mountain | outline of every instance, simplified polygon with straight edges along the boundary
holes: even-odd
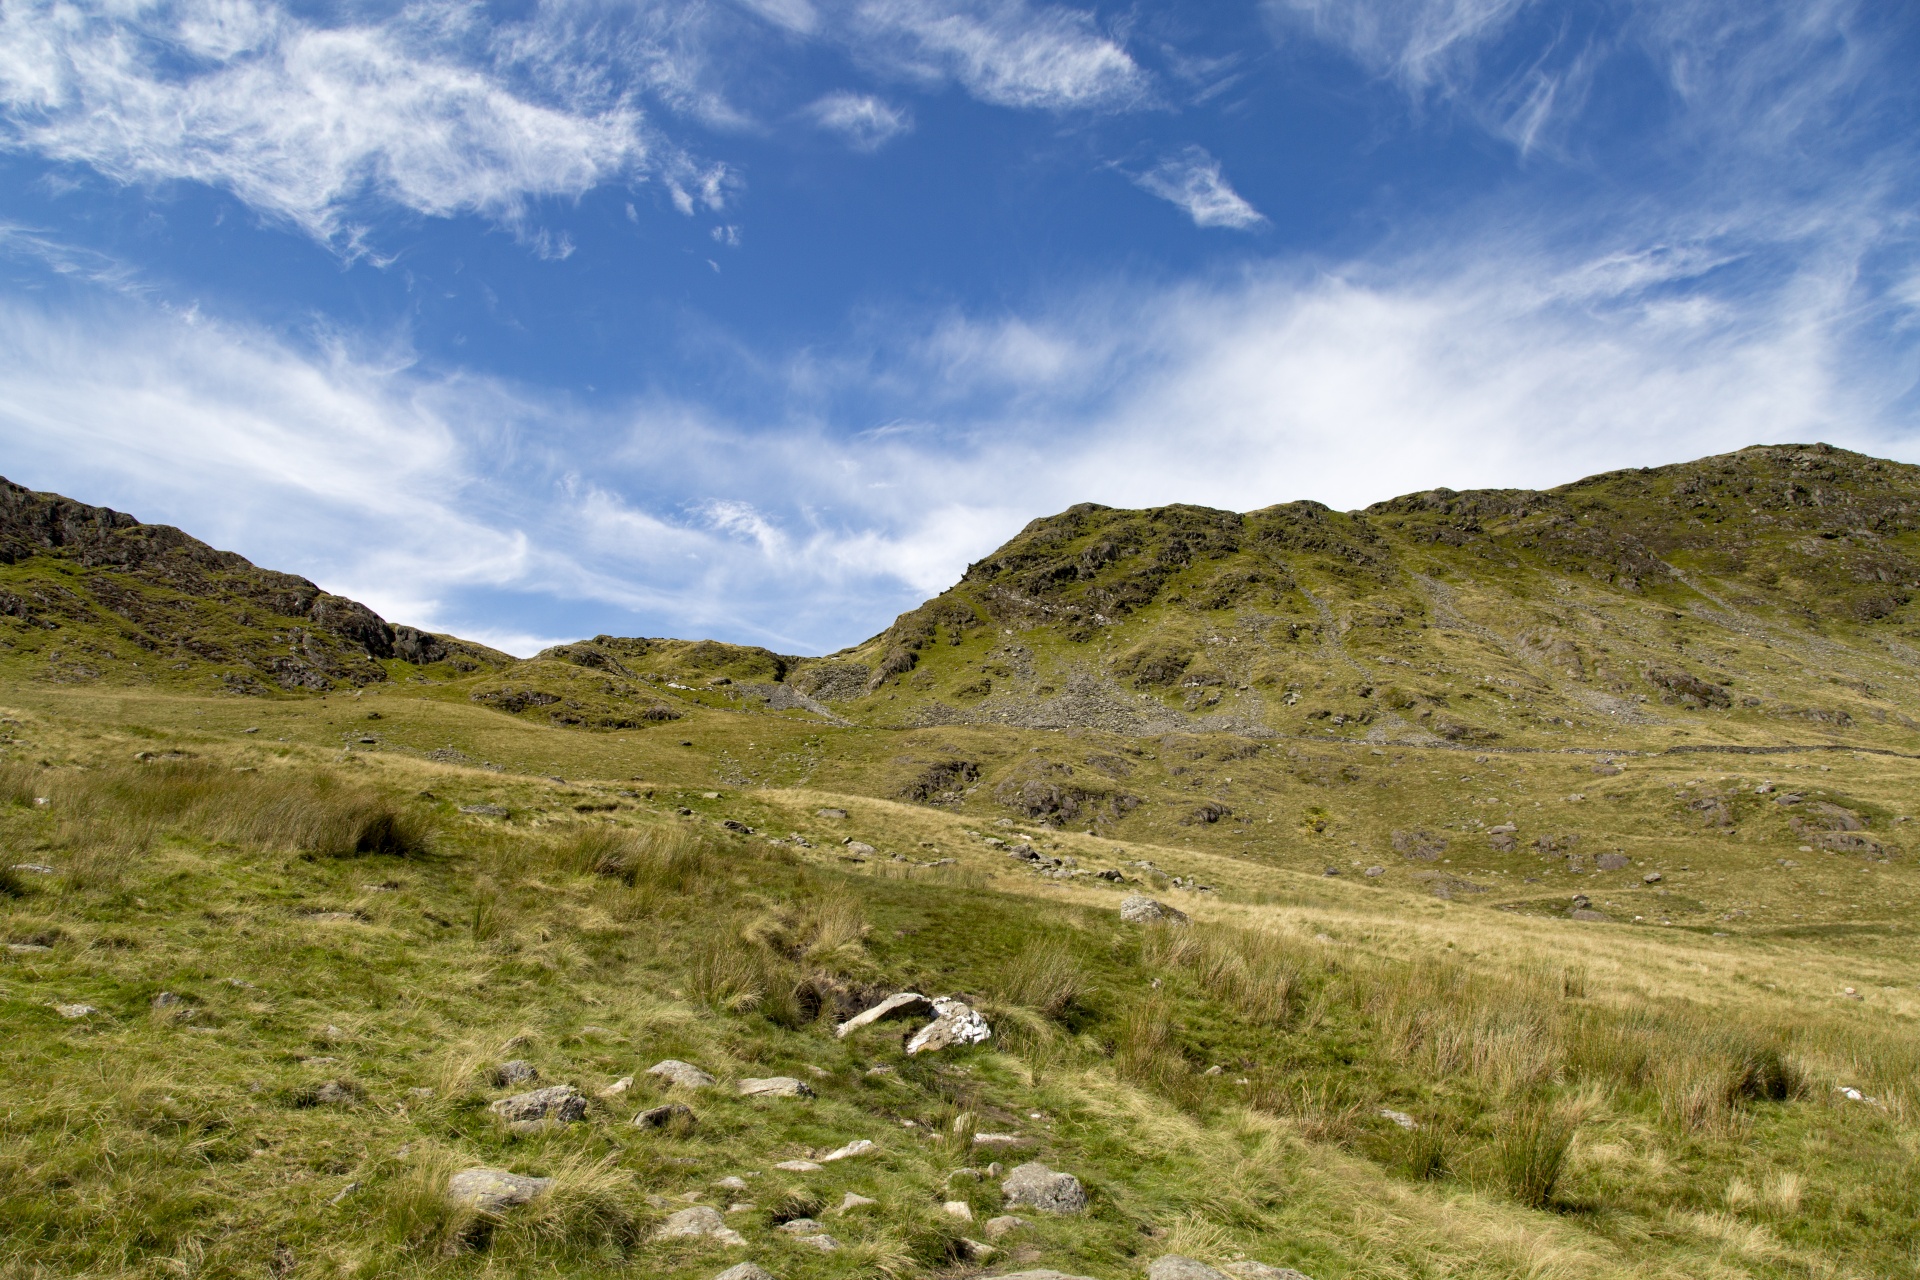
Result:
[[[237,554],[215,549],[170,526],[142,523],[130,515],[0,481],[0,673],[60,683],[101,681],[221,688],[240,693],[360,686],[415,673],[444,678],[511,663],[512,657],[470,642],[388,623],[363,604],[325,592],[306,579],[257,567]]]
[[[738,646],[604,637],[552,650],[513,673],[560,696],[568,665],[617,672],[630,689],[605,688],[609,708],[637,698],[771,703],[881,726],[994,725],[1104,729],[1136,735],[1185,730],[1349,736],[1413,745],[1542,746],[1656,733],[1708,736],[1731,745],[1805,738],[1912,747],[1920,730],[1911,689],[1920,669],[1920,468],[1818,445],[1758,446],[1685,464],[1607,473],[1548,490],[1431,490],[1343,513],[1302,501],[1241,513],[1184,505],[1126,512],[1087,503],[1033,522],[944,591],[871,639],[823,659],[792,658]]]

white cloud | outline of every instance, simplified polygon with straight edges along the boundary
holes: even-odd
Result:
[[[811,34],[817,30],[820,24],[819,12],[806,0],[738,0],[747,8],[768,21],[794,32],[802,34]]]
[[[806,115],[821,128],[842,134],[856,150],[873,151],[912,128],[912,116],[903,108],[897,108],[874,96],[841,91],[825,95],[806,108]]]
[[[576,195],[600,183],[644,172],[654,148],[633,106],[589,93],[546,103],[513,88],[496,68],[456,56],[460,40],[439,38],[433,23],[458,24],[457,10],[411,9],[383,24],[321,27],[254,0],[191,0],[104,11],[44,0],[7,6],[0,23],[0,137],[11,147],[87,166],[123,183],[194,181],[227,188],[251,206],[327,241],[347,230],[355,202],[370,195],[434,217],[469,212],[511,221],[532,198]]]
[[[1147,81],[1144,73],[1116,41],[1100,33],[1089,13],[1059,7],[1030,5],[1021,0],[860,0],[853,10],[852,28],[869,51],[928,77],[952,77],[977,98],[998,105],[1021,108],[1080,109],[1130,105],[1145,96]]]
[[[1411,90],[1420,91],[1443,83],[1467,70],[1478,46],[1498,36],[1514,16],[1526,7],[1530,0],[1267,0],[1267,11],[1287,24],[1305,24],[1323,39],[1340,46],[1375,74],[1390,76]]]
[[[1265,224],[1267,219],[1233,189],[1224,178],[1219,162],[1200,147],[1190,146],[1179,153],[1164,159],[1150,170],[1135,177],[1135,182],[1145,190],[1181,208],[1200,227],[1223,227],[1244,230]]]

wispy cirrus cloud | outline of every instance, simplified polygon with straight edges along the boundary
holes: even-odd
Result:
[[[848,31],[860,51],[926,77],[957,80],[972,96],[999,106],[1056,110],[1103,109],[1132,105],[1147,93],[1148,77],[1118,41],[1101,32],[1088,12],[1057,6],[1033,5],[1021,0],[859,0],[848,17]]]
[[[862,151],[877,150],[896,137],[911,130],[913,123],[911,114],[903,108],[894,106],[875,96],[838,91],[823,96],[808,106],[805,113],[818,127],[844,136],[850,146]]]
[[[1220,163],[1203,148],[1190,146],[1175,154],[1168,156],[1133,180],[1144,190],[1181,208],[1197,226],[1248,230],[1266,224],[1267,219],[1233,189],[1224,176]]]

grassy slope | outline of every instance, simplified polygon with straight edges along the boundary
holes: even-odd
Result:
[[[1250,858],[1214,825],[1162,842],[1028,829],[1089,867],[1146,859],[1219,891],[1158,890],[1200,919],[1199,947],[1121,927],[1112,913],[1122,886],[1038,878],[970,834],[981,818],[865,795],[892,765],[899,735],[712,710],[630,735],[563,731],[400,689],[277,703],[67,690],[16,690],[7,714],[29,801],[3,811],[7,845],[63,874],[25,874],[5,924],[9,939],[53,946],[6,959],[7,1078],[58,1083],[10,1105],[1,1168],[9,1271],[337,1274],[501,1266],[708,1276],[734,1255],[645,1241],[655,1205],[731,1173],[762,1173],[739,1224],[755,1256],[783,1276],[939,1271],[955,1229],[934,1211],[949,1196],[995,1211],[992,1187],[945,1181],[968,1158],[930,1136],[964,1112],[1088,1181],[1097,1207],[1087,1220],[1043,1224],[1019,1243],[1022,1261],[1113,1277],[1166,1250],[1297,1264],[1314,1276],[1909,1275],[1913,1268],[1915,954],[1895,900],[1912,884],[1907,865],[1818,855],[1782,870],[1735,837],[1670,841],[1674,891],[1711,897],[1716,876],[1806,916],[1800,927],[1755,913],[1696,930],[1592,924],[1487,909],[1497,894],[1445,902],[1423,895],[1401,860],[1381,880],[1331,879],[1286,865],[1324,861],[1329,838],[1290,831]],[[511,1140],[487,1119],[484,1068],[511,1055],[588,1090],[670,1055],[731,1075],[800,1073],[822,1097],[787,1107],[702,1095],[693,1134],[646,1136],[623,1125],[650,1089],[558,1136]],[[222,826],[221,786],[278,786],[323,772],[415,804],[441,828],[431,857],[305,857],[286,836]],[[797,979],[856,989],[916,985],[983,998],[1001,1033],[994,1045],[931,1063],[903,1060],[895,1033],[839,1043],[792,1005]],[[564,1175],[552,1205],[503,1224],[488,1253],[442,1258],[449,1222],[423,1190],[463,1162]],[[609,829],[697,831],[713,852],[690,878],[623,882],[586,871],[577,837]],[[1530,1107],[1578,1124],[1563,1175],[1544,1210],[1520,1204],[1508,1149]],[[849,1250],[821,1256],[770,1230],[776,1180],[835,1204],[846,1189],[881,1200],[868,1217],[823,1218]],[[1630,760],[1617,810],[1661,829],[1696,759]],[[1819,781],[1869,807],[1911,792],[1908,761],[1836,755]],[[771,1164],[864,1135],[885,1154],[785,1180]],[[1454,787],[1357,747],[1355,759],[1406,788],[1366,796],[1439,803]],[[1742,1100],[1729,1080],[1781,1052],[1797,1082],[1785,1100]],[[212,797],[195,815],[152,799],[167,769]],[[1525,784],[1550,798],[1580,761],[1526,760]],[[312,1086],[339,1077],[359,1090],[353,1105],[301,1106]],[[723,832],[721,817],[810,838],[806,848]],[[160,989],[187,995],[192,1016],[148,1007]],[[502,772],[424,759],[448,745]],[[70,1023],[47,1006],[80,1000],[103,1013]],[[871,862],[842,861],[847,835],[881,849]],[[1063,965],[1078,996],[1046,1019]],[[1386,1105],[1427,1125],[1409,1136],[1375,1113]],[[475,801],[508,805],[506,821],[455,813]],[[1837,1084],[1861,1087],[1886,1107],[1845,1102]],[[1578,885],[1644,903],[1659,892]],[[1481,853],[1446,869],[1500,871]],[[757,1011],[736,998],[756,983],[768,996]],[[340,748],[371,725],[381,742]]]

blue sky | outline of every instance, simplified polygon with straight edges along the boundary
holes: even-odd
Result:
[[[1658,464],[1763,441],[1818,439],[1920,462],[1920,16],[1911,6],[1802,1],[1253,0],[1057,5],[1021,0],[564,0],[492,5],[0,0],[0,474],[158,520],[366,601],[388,616],[522,651],[592,633],[697,635],[820,653],[865,638],[1037,516],[1080,501],[1257,507],[1308,496],[1344,508],[1431,486],[1548,485],[1611,467]]]

